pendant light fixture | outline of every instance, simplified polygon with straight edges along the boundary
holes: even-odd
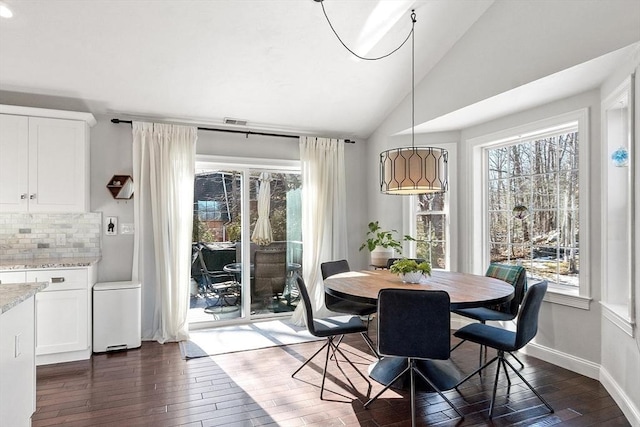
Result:
[[[411,12],[412,27],[408,36],[399,46],[388,53],[374,58],[369,58],[358,55],[343,42],[332,25],[328,17],[322,0],[313,0],[320,3],[328,23],[334,33],[342,45],[352,54],[358,58],[365,60],[377,60],[385,58],[399,50],[411,36],[412,44],[412,53],[411,108],[412,112],[411,131],[411,147],[396,148],[383,151],[380,155],[380,191],[386,194],[406,195],[415,194],[426,194],[446,191],[448,186],[448,152],[444,149],[433,147],[415,147],[415,27],[416,19],[415,8]]]

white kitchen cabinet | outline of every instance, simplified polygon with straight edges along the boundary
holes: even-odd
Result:
[[[89,196],[89,125],[95,123],[93,116],[87,113],[64,112],[0,105],[0,166],[0,212],[88,212]]]
[[[23,271],[2,271],[0,274],[0,285],[4,283],[4,284],[11,283],[25,283],[26,277],[26,273]]]
[[[0,426],[26,427],[31,425],[31,415],[35,412],[36,392],[35,374],[34,315],[34,297],[31,297],[4,313],[0,315]]]
[[[75,269],[48,269],[27,270],[26,275],[26,282],[49,282],[49,286],[43,291],[36,295],[35,313],[36,323],[36,363],[39,365],[89,359],[92,353],[91,300],[91,290],[96,281],[96,272],[94,267],[87,267]]]

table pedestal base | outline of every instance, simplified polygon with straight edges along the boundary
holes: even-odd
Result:
[[[449,390],[455,387],[464,376],[457,367],[449,360],[418,360],[416,364],[419,370],[425,374],[440,390]],[[406,358],[394,357],[386,356],[369,366],[369,377],[384,385],[388,385],[392,380],[406,368],[408,363]],[[392,388],[405,389],[409,389],[410,385],[410,378],[408,372],[393,383]],[[435,392],[421,377],[416,375],[416,389],[428,392]]]

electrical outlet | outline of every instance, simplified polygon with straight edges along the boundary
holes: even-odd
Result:
[[[56,245],[59,246],[65,246],[66,244],[66,234],[62,233],[60,233],[56,235]]]

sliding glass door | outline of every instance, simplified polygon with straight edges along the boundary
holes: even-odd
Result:
[[[300,301],[294,278],[302,271],[301,200],[301,179],[298,170],[283,170],[252,167],[223,168],[216,164],[203,162],[196,169],[193,215],[192,271],[189,322],[197,327],[212,324],[245,322],[257,318],[289,316]]]

